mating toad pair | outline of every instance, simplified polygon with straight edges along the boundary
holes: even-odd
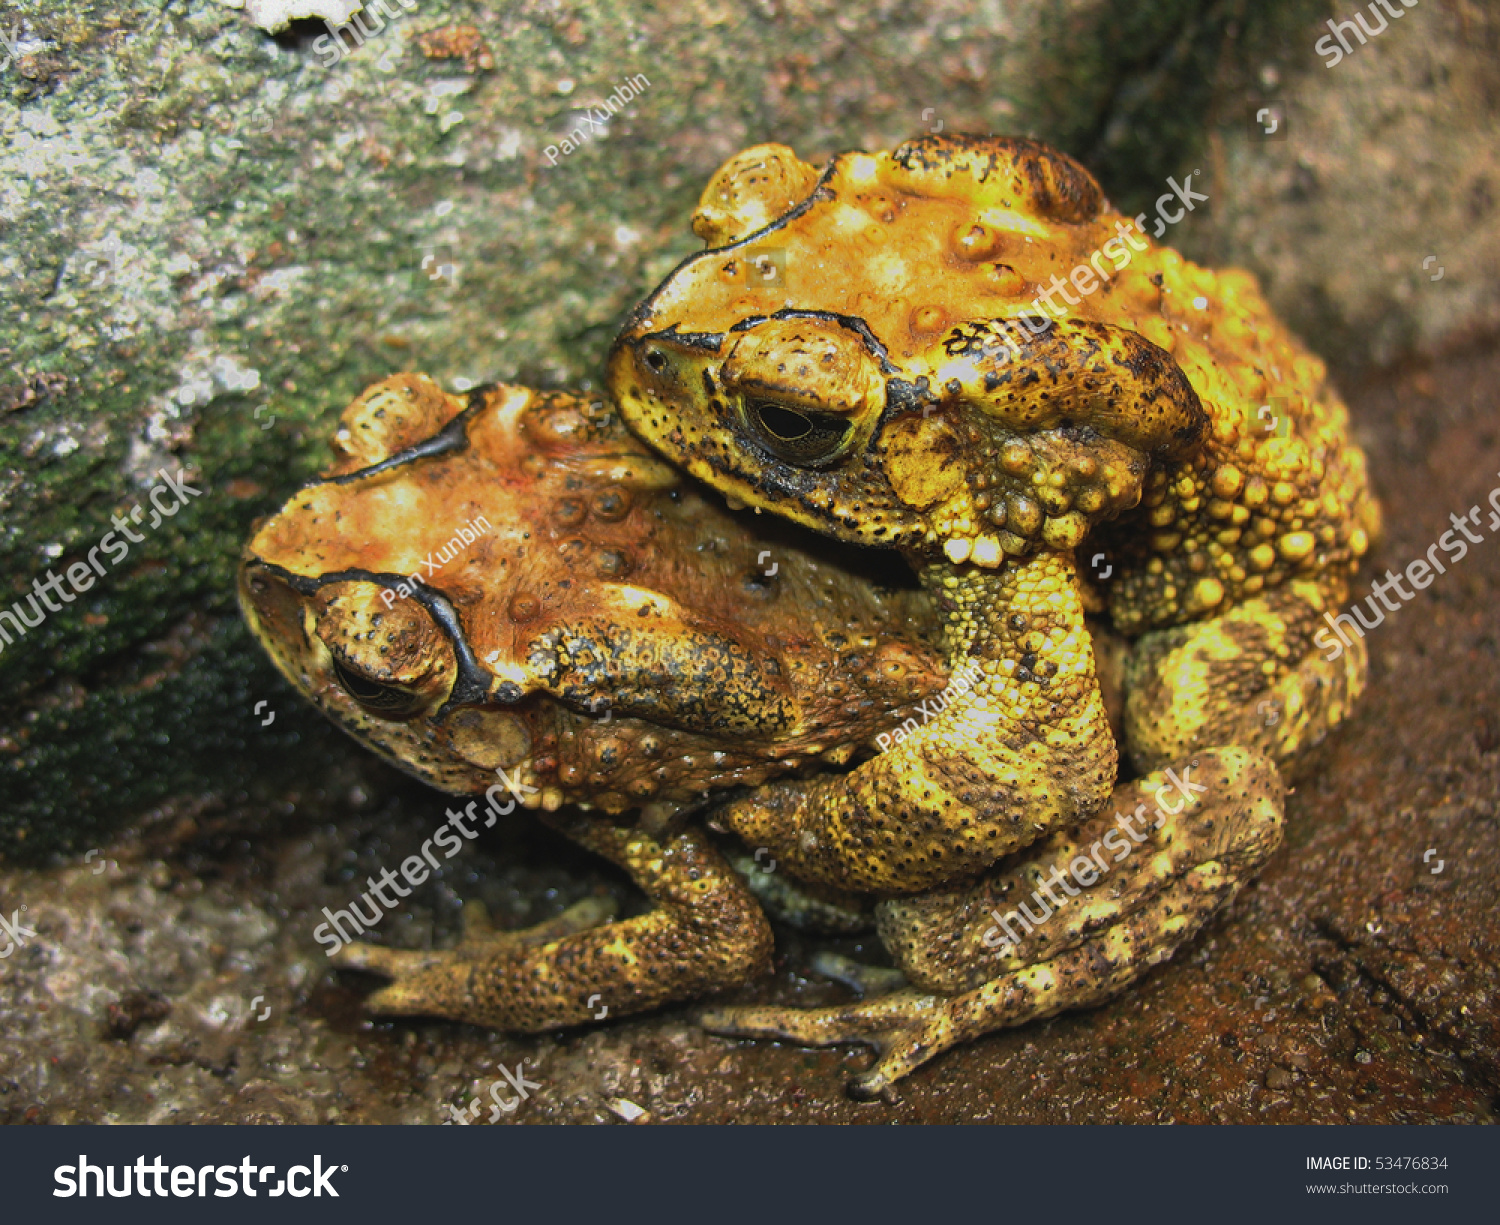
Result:
[[[692,225],[706,243],[631,314],[609,358],[609,400],[499,386],[456,397],[410,374],[377,384],[345,412],[335,467],[257,531],[241,569],[242,602],[256,633],[288,678],[353,734],[447,792],[478,795],[502,777],[543,820],[627,870],[653,908],[625,921],[589,902],[529,931],[495,932],[475,913],[458,948],[423,952],[354,943],[335,962],[388,975],[371,1008],[532,1031],[589,1021],[599,998],[617,1015],[730,987],[767,971],[772,943],[764,908],[807,926],[875,925],[897,971],[820,961],[862,998],[829,1008],[711,1007],[701,1020],[714,1033],[876,1046],[877,1058],[851,1090],[872,1097],[944,1049],[985,1032],[1105,999],[1182,946],[1281,842],[1283,769],[1343,718],[1365,682],[1362,644],[1329,663],[1311,642],[1324,611],[1338,608],[1379,517],[1326,369],[1275,321],[1248,273],[1206,271],[1138,236],[1076,162],[1029,140],[928,136],[886,154],[846,153],[819,170],[774,144],[739,153],[709,182]],[[429,552],[478,515],[495,526],[433,574],[411,578]],[[721,510],[682,470],[725,495],[861,551]],[[1099,274],[1054,315],[1037,311],[1039,292],[1083,266]],[[712,831],[730,831],[778,871],[737,873]],[[1130,259],[1089,260],[1128,230]],[[382,599],[399,581],[412,598]]]

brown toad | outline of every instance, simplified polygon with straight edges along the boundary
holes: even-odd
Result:
[[[592,1020],[600,997],[617,1016],[737,983],[768,968],[770,933],[758,903],[700,830],[681,818],[714,787],[757,783],[813,762],[841,764],[944,683],[933,614],[920,591],[886,590],[768,529],[752,535],[647,452],[599,399],[501,385],[451,396],[423,375],[399,375],[372,386],[346,410],[335,443],[337,462],[255,532],[240,567],[240,601],[252,628],[287,679],[355,737],[444,792],[486,796],[457,811],[408,863],[434,870],[518,799],[570,838],[625,868],[655,906],[648,914],[609,924],[610,912],[589,902],[528,933],[490,932],[479,918],[457,950],[415,953],[359,944],[339,949],[337,964],[376,970],[397,980],[368,1001],[377,1012],[432,1014],[525,1031]],[[612,816],[644,808],[634,822]],[[316,938],[337,945],[325,924]]]
[[[844,775],[773,784],[720,814],[750,845],[766,845],[801,879],[882,895],[880,930],[906,977],[903,987],[861,1004],[808,1012],[762,1008],[715,1011],[705,1022],[719,1032],[875,1043],[881,1056],[854,1088],[870,1095],[948,1046],[999,1026],[1101,999],[1176,950],[1279,844],[1284,788],[1277,769],[1341,720],[1365,681],[1361,645],[1328,664],[1312,642],[1325,611],[1339,604],[1379,519],[1345,412],[1322,366],[1272,316],[1249,273],[1199,269],[1113,211],[1089,173],[1069,158],[1029,140],[949,136],[915,139],[889,154],[845,153],[818,171],[781,145],[760,146],[733,157],[706,187],[693,226],[709,249],[684,261],[629,318],[610,356],[610,387],[627,422],[660,452],[733,498],[852,543],[899,548],[941,608],[950,674],[978,666],[981,680],[882,754]],[[1116,871],[1103,866],[1118,760],[1084,613],[1096,610],[1126,640],[1124,741],[1137,770],[1173,769],[1116,790],[1112,807],[1130,814],[1166,795],[1150,848]],[[1095,878],[1031,924],[1003,923],[1058,857]]]

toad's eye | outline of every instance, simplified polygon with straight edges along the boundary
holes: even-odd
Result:
[[[334,657],[332,663],[334,673],[339,683],[349,695],[370,711],[392,719],[407,718],[417,713],[425,703],[422,696],[398,685],[373,680]]]
[[[793,409],[770,400],[753,400],[746,403],[743,410],[745,421],[769,450],[779,458],[799,466],[816,467],[825,465],[842,455],[851,433],[850,423],[837,415]]]

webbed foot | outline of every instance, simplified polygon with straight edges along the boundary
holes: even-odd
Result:
[[[517,933],[491,930],[482,908],[465,908],[465,932],[458,946],[450,950],[406,951],[365,944],[351,945],[336,954],[335,965],[382,974],[395,980],[365,1001],[369,1011],[390,1015],[431,1015],[504,1029],[533,1032],[623,1015],[735,985],[769,968],[772,935],[763,915],[741,880],[700,833],[686,829],[660,843],[644,832],[594,817],[548,821],[568,836],[622,866],[655,905],[648,913],[612,922],[613,903],[591,898],[547,922]]]
[[[1260,752],[1233,747],[1204,750],[1191,761],[1117,789],[1107,810],[1077,829],[1061,833],[1009,859],[973,884],[880,904],[880,933],[911,984],[872,999],[817,1009],[766,1006],[710,1008],[699,1019],[706,1030],[728,1036],[774,1038],[813,1046],[860,1043],[875,1047],[876,1062],[850,1082],[850,1094],[864,1100],[884,1095],[895,1082],[944,1050],[992,1031],[1103,1002],[1170,957],[1255,874],[1281,841],[1283,786],[1275,766]]]

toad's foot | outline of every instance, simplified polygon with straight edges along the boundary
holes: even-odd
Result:
[[[648,914],[610,923],[611,908],[594,900],[578,904],[546,924],[521,932],[492,932],[480,912],[467,913],[465,937],[454,950],[411,952],[358,944],[340,952],[335,964],[389,975],[395,980],[365,1001],[369,1011],[390,1015],[430,1015],[515,1031],[535,1032],[634,1012],[732,986],[769,968],[772,939],[763,915],[741,881],[700,833],[689,829],[659,843],[638,829],[615,826],[595,814],[588,818],[546,819],[569,837],[622,866],[655,905]]]
[[[435,967],[479,960],[503,951],[512,951],[539,945],[598,926],[614,918],[618,908],[612,898],[589,898],[575,904],[556,916],[530,927],[517,930],[493,929],[484,904],[476,900],[465,903],[462,913],[463,932],[458,945],[450,950],[414,951],[352,941],[332,955],[332,964],[338,968],[370,971],[400,981]],[[377,1006],[372,996],[371,1007]]]
[[[902,970],[866,965],[830,951],[819,951],[810,959],[814,972],[850,987],[866,999],[891,993],[910,985]]]
[[[1259,868],[1281,842],[1282,785],[1274,764],[1257,751],[1227,748],[1204,751],[1191,763],[1116,789],[1112,806],[1080,829],[1057,835],[1005,863],[970,887],[881,904],[881,934],[913,985],[872,1000],[813,1010],[772,1007],[712,1008],[700,1020],[707,1030],[731,1036],[779,1038],[812,1046],[856,1042],[876,1047],[876,1062],[849,1085],[856,1098],[880,1097],[899,1079],[944,1050],[994,1030],[1102,1002],[1175,953]]]
[[[850,1080],[849,1093],[859,1099],[873,1099],[882,1095],[888,1086],[937,1052],[962,1039],[945,1035],[945,1008],[954,1002],[941,996],[907,989],[859,1003],[812,1009],[760,1006],[710,1008],[700,1013],[699,1022],[707,1032],[733,1037],[781,1039],[806,1046],[826,1046],[858,1042],[875,1048],[877,1061],[869,1070]],[[934,1039],[943,1043],[932,1051],[926,1048]]]
[[[776,871],[778,861],[769,856],[767,848],[759,848],[754,856],[747,853],[729,854],[728,860],[768,915],[799,930],[827,934],[852,934],[872,931],[875,925],[873,909],[867,898],[828,886],[793,880],[787,873]]]
[[[767,1007],[713,1009],[702,1015],[701,1024],[711,1032],[730,1036],[778,1038],[813,1047],[855,1042],[874,1047],[876,1062],[849,1082],[850,1096],[866,1101],[880,1097],[899,1080],[941,1052],[993,1030],[1015,1026],[1071,1008],[1099,1004],[1172,953],[1215,907],[1215,900],[1204,901],[1214,882],[1189,877],[1124,922],[1060,956],[991,980],[975,990],[951,997],[910,988],[854,1004],[807,1010]],[[1191,928],[1167,934],[1166,923],[1190,916]]]

